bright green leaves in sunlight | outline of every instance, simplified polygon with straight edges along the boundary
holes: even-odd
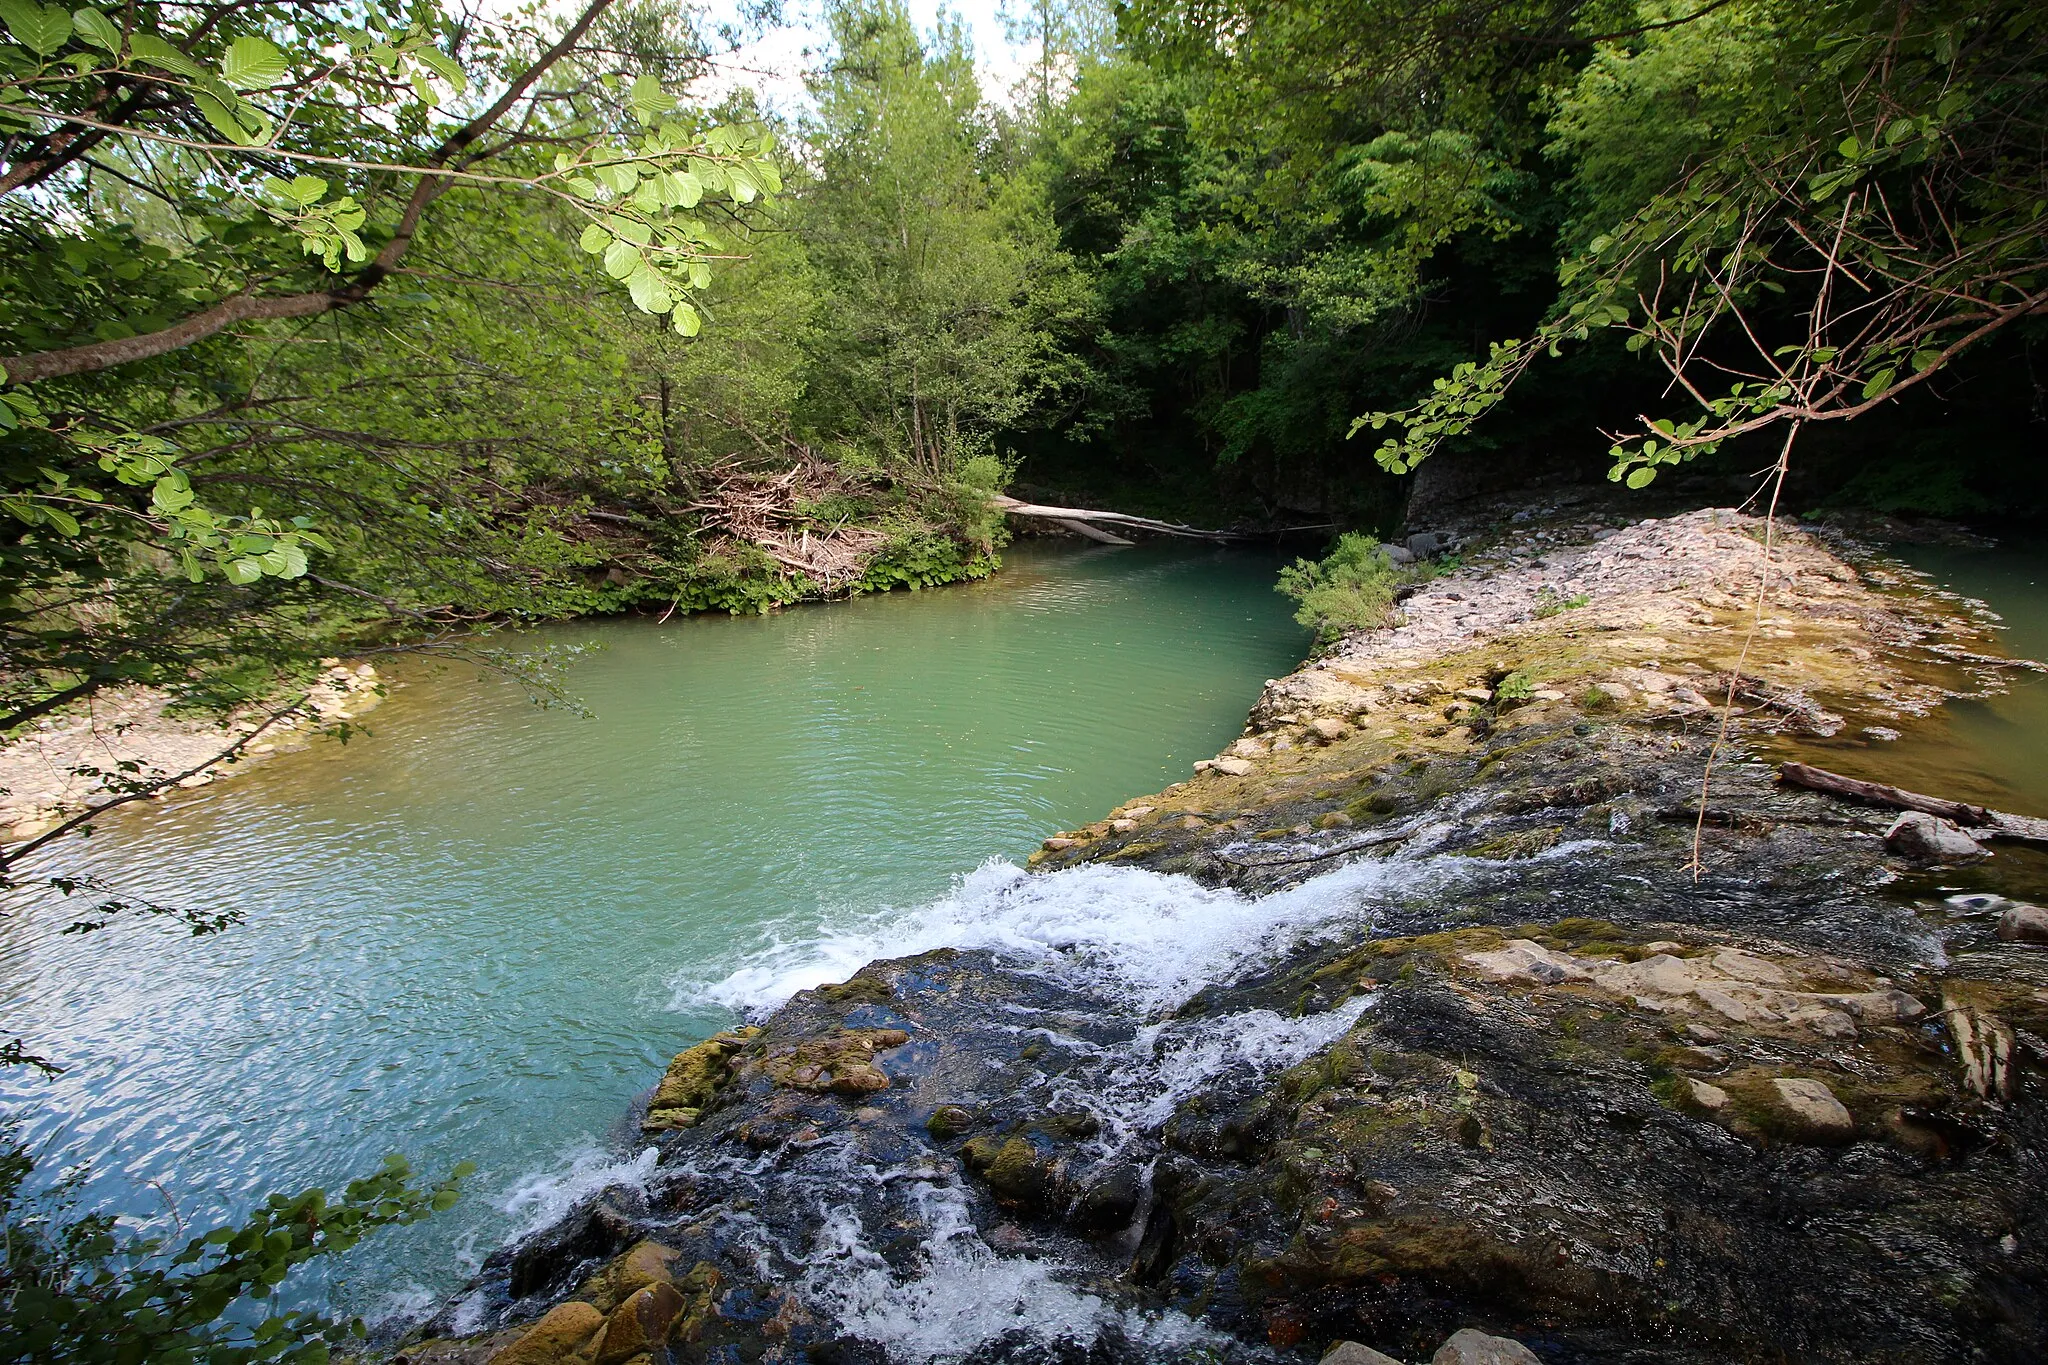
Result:
[[[328,190],[328,182],[317,176],[301,175],[287,181],[275,176],[264,178],[264,209],[276,220],[290,227],[299,237],[305,253],[319,256],[329,271],[340,271],[344,257],[353,264],[367,260],[368,250],[358,231],[365,223],[365,212],[350,195],[324,204],[319,202]]]
[[[286,73],[288,64],[284,54],[274,45],[261,37],[245,36],[233,40],[228,46],[220,62],[220,73],[229,84],[241,90],[262,89],[276,84]]]
[[[187,474],[176,465],[180,452],[163,439],[135,432],[73,434],[73,445],[98,453],[97,466],[124,485],[151,489],[146,512],[113,505],[104,492],[75,482],[69,474],[47,467],[40,469],[41,483],[0,495],[0,511],[31,527],[47,528],[66,538],[81,535],[80,512],[102,509],[126,516],[152,531],[188,580],[202,581],[208,563],[230,582],[246,586],[266,577],[289,579],[301,577],[309,570],[308,550],[333,551],[333,546],[302,516],[283,521],[265,517],[261,508],[253,508],[247,517],[224,514],[199,505]],[[19,410],[11,392],[4,407],[12,418]]]
[[[559,153],[555,161],[555,179],[591,219],[578,236],[581,249],[600,258],[605,274],[624,284],[635,307],[646,313],[669,316],[675,332],[692,337],[701,329],[701,314],[684,296],[710,285],[710,260],[727,254],[724,241],[703,218],[689,214],[709,196],[720,196],[741,207],[782,189],[781,176],[772,158],[774,139],[766,129],[711,128],[700,137],[675,121],[656,123],[636,140],[587,148],[579,155]],[[630,86],[626,102],[643,123],[652,123],[675,103],[651,76],[642,75]]]

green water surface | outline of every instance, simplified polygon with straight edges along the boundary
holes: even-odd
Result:
[[[731,1020],[697,991],[770,941],[814,933],[841,916],[928,899],[987,858],[1021,859],[1042,837],[1179,778],[1234,737],[1263,680],[1293,667],[1308,643],[1271,587],[1278,560],[1259,554],[1164,545],[1117,550],[1018,547],[992,582],[752,617],[582,623],[541,632],[541,640],[601,645],[569,677],[595,718],[537,708],[509,681],[403,665],[366,738],[280,757],[224,783],[118,819],[37,870],[92,871],[163,902],[242,909],[246,923],[200,940],[155,921],[63,936],[64,906],[19,901],[0,923],[0,1004],[9,1030],[70,1068],[55,1081],[0,1074],[5,1099],[46,1172],[84,1161],[83,1204],[122,1210],[165,1231],[241,1212],[268,1190],[340,1183],[397,1150],[433,1174],[467,1158],[483,1168],[457,1211],[365,1245],[314,1291],[371,1314],[448,1290],[509,1231],[633,1143],[619,1122],[673,1052]]]

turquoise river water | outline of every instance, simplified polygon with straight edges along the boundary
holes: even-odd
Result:
[[[364,1244],[308,1291],[373,1317],[417,1306],[458,1284],[476,1257],[608,1176],[631,1140],[617,1126],[672,1053],[733,1020],[707,987],[782,944],[829,935],[836,921],[929,900],[989,858],[1022,859],[1044,835],[1175,780],[1235,736],[1262,681],[1294,666],[1308,642],[1271,586],[1278,561],[1267,555],[1163,545],[1113,551],[1019,546],[991,582],[751,617],[579,623],[539,633],[548,642],[600,644],[568,677],[595,719],[536,707],[509,681],[402,666],[366,737],[277,758],[219,785],[105,824],[60,861],[166,903],[243,909],[242,925],[198,940],[159,921],[64,936],[65,906],[29,903],[0,921],[0,1009],[11,1031],[69,1068],[54,1082],[0,1072],[3,1099],[47,1173],[88,1161],[81,1199],[167,1232],[243,1211],[268,1190],[337,1185],[399,1151],[431,1175],[467,1158],[481,1167],[456,1210]]]

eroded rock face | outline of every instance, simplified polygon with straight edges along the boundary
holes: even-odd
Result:
[[[1140,990],[1100,965],[1114,948],[1081,936],[1014,950],[931,951],[795,997],[734,1046],[683,1053],[660,1094],[694,1119],[655,1133],[660,1167],[637,1199],[604,1194],[531,1246],[493,1258],[471,1294],[495,1332],[575,1298],[584,1356],[640,1344],[651,1361],[881,1363],[940,1330],[966,1363],[1309,1362],[1341,1342],[1339,1361],[1842,1362],[2033,1361],[2048,1329],[2048,1140],[2039,1072],[2048,1056],[2048,955],[1982,916],[1959,917],[1884,837],[1892,816],[1778,786],[1739,741],[1898,717],[1930,699],[1925,678],[1889,674],[1875,645],[1986,643],[1877,598],[1816,546],[1796,546],[1767,678],[1737,682],[1752,699],[1701,811],[1698,793],[1738,637],[1740,523],[1700,517],[1674,530],[1634,527],[1550,560],[1557,589],[1596,590],[1603,559],[1627,588],[1545,615],[1540,595],[1504,590],[1458,624],[1460,578],[1437,580],[1422,633],[1371,642],[1267,690],[1246,739],[1192,780],[1050,842],[1036,865],[1096,898],[1133,895],[1134,866],[1193,879],[1143,879],[1150,915],[1249,926],[1203,984]],[[1008,903],[1021,943],[1052,882],[1031,876]]]

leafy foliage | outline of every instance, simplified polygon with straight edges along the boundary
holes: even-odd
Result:
[[[1340,537],[1329,554],[1319,561],[1300,559],[1280,572],[1276,589],[1299,603],[1296,620],[1315,631],[1321,641],[1332,641],[1347,633],[1381,628],[1390,623],[1397,588],[1406,580],[1377,542],[1368,536],[1348,532]]]
[[[8,1231],[0,1264],[0,1361],[61,1365],[147,1361],[155,1365],[248,1365],[268,1361],[318,1364],[361,1341],[366,1332],[361,1321],[340,1322],[301,1310],[260,1312],[293,1270],[311,1260],[345,1252],[378,1228],[405,1225],[452,1206],[471,1167],[459,1164],[447,1180],[425,1189],[412,1184],[410,1165],[395,1155],[376,1174],[351,1182],[337,1199],[316,1188],[292,1196],[274,1195],[241,1226],[218,1228],[174,1246],[163,1239],[129,1234],[108,1216],[70,1214],[62,1190],[36,1198],[23,1189],[34,1162],[17,1146],[0,1153],[0,1217]]]

